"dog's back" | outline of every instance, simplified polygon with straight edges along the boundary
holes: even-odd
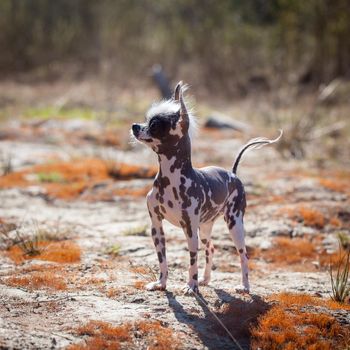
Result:
[[[200,188],[202,189],[204,198],[201,207],[200,223],[204,223],[209,221],[213,221],[221,214],[225,212],[225,208],[233,199],[244,211],[245,205],[245,194],[243,185],[239,178],[234,174],[222,168],[213,166],[203,168],[195,169],[197,176],[197,180],[201,184]]]

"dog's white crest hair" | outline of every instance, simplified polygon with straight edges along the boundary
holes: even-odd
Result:
[[[159,102],[154,103],[147,112],[146,117],[147,121],[148,121],[153,117],[160,114],[173,114],[177,113],[180,109],[180,103],[177,102],[171,99],[169,100],[163,100]]]
[[[149,110],[147,111],[146,116],[146,120],[149,121],[153,117],[160,114],[173,114],[177,113],[180,109],[180,102],[170,99],[168,100],[163,100],[159,102],[153,103]],[[185,100],[186,107],[190,122],[189,129],[189,135],[191,140],[196,137],[198,131],[198,127],[196,118],[194,115],[192,107],[188,107],[188,105]],[[182,87],[182,92],[186,91],[188,88],[187,84]]]

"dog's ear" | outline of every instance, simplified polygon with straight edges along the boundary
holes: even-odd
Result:
[[[174,99],[175,101],[179,101],[180,93],[181,91],[182,81],[179,81],[175,88],[174,93]]]
[[[179,122],[182,128],[183,132],[188,132],[190,121],[187,109],[183,98],[183,94],[181,86],[180,87],[179,92],[180,110],[180,115]]]

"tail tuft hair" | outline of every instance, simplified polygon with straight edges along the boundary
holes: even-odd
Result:
[[[236,159],[232,169],[233,173],[236,174],[238,166],[244,152],[249,149],[258,149],[266,145],[275,143],[279,141],[283,134],[283,130],[279,130],[280,132],[279,136],[276,138],[271,140],[264,137],[260,137],[252,139],[246,144],[242,147]]]

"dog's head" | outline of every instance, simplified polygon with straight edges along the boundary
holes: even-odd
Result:
[[[189,140],[194,125],[194,121],[187,109],[183,98],[184,86],[180,81],[175,88],[174,95],[172,99],[154,104],[148,111],[146,115],[146,122],[142,124],[132,124],[132,134],[137,140],[149,146],[157,153],[166,153],[167,150],[173,147],[176,147],[180,140],[185,138]]]

